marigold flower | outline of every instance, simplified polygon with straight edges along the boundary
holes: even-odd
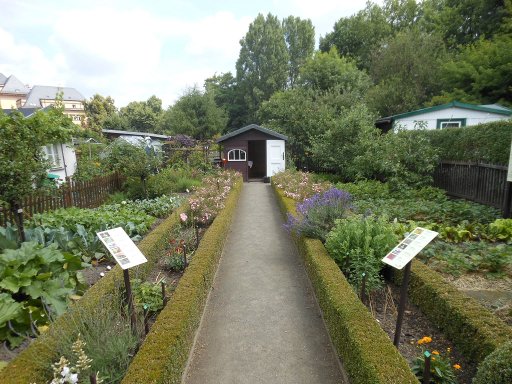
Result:
[[[461,369],[461,366],[459,364],[455,364],[453,365],[454,369],[459,370]]]
[[[419,345],[426,344],[432,342],[432,338],[427,336],[423,337],[422,339],[418,340],[417,344]]]
[[[435,349],[432,353],[432,354],[437,355],[439,355],[439,352],[436,350]]]

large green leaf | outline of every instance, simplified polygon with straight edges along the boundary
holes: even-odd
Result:
[[[4,327],[8,321],[13,319],[17,317],[24,306],[20,303],[16,302],[9,294],[4,293],[0,293],[0,328]]]

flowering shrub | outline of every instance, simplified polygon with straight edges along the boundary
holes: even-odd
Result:
[[[209,225],[217,215],[224,207],[224,203],[236,179],[241,174],[228,170],[218,171],[217,175],[205,177],[203,180],[203,186],[196,189],[195,194],[189,199],[190,211],[194,224]]]
[[[414,361],[411,369],[421,382],[423,382],[423,378],[425,367],[425,362],[426,358],[430,357],[430,383],[435,384],[455,384],[457,383],[455,375],[455,371],[461,370],[461,366],[458,364],[452,364],[449,356],[451,351],[448,347],[444,357],[437,349],[430,352],[426,349],[427,345],[432,342],[432,338],[427,336],[426,336],[421,339],[416,341],[422,352]]]
[[[307,198],[301,203],[297,204],[297,208],[298,218],[288,213],[288,219],[285,226],[288,230],[307,237],[321,239],[324,243],[327,235],[334,225],[336,219],[339,219],[345,216],[347,210],[351,209],[351,195],[348,193],[335,188],[332,188],[325,192],[316,194],[309,198]]]
[[[83,348],[85,347],[86,343],[80,339],[80,334],[77,339],[73,344],[72,349],[76,363],[73,366],[63,355],[58,362],[52,365],[54,378],[49,384],[75,384],[79,382],[79,373],[85,373],[90,370],[92,361],[86,354]],[[102,382],[97,377],[97,382],[100,383]]]
[[[300,171],[296,171],[288,168],[287,170],[280,172],[273,176],[273,180],[277,187],[284,190],[284,195],[295,200],[300,201],[319,193],[326,191],[330,188],[330,184],[326,182],[315,183],[312,178],[311,174]]]

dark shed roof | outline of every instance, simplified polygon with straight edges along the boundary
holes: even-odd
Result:
[[[288,137],[284,135],[271,130],[267,128],[262,127],[255,124],[252,124],[245,127],[238,129],[227,134],[217,139],[217,143],[223,142],[224,141],[230,138],[234,137],[251,130],[256,130],[271,136],[275,137],[276,139],[287,140],[288,140]]]

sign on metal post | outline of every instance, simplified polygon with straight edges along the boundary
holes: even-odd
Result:
[[[123,270],[123,275],[125,284],[126,296],[126,300],[130,316],[132,332],[136,335],[136,315],[134,305],[130,279],[128,269],[130,268],[147,262],[146,258],[126,233],[123,228],[120,227],[105,231],[99,232],[96,234]]]
[[[412,259],[429,243],[438,235],[438,233],[421,227],[417,227],[396,247],[382,259],[383,262],[399,270],[406,267],[404,273],[400,295],[400,300],[394,339],[394,345],[398,348],[400,340],[400,336],[404,313],[407,302],[407,291],[410,277],[411,265]]]
[[[508,182],[512,182],[512,141],[511,144],[510,154],[508,167],[507,180]]]

